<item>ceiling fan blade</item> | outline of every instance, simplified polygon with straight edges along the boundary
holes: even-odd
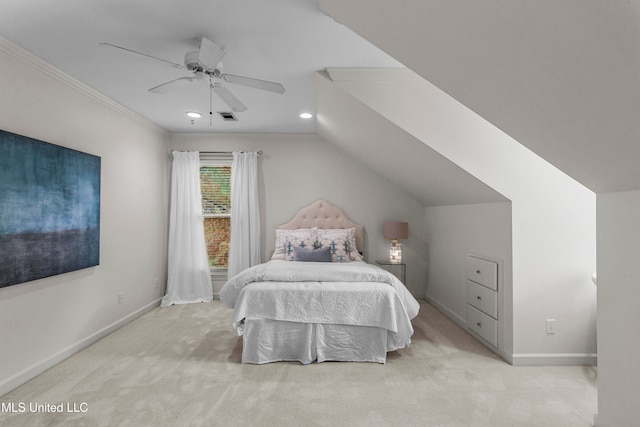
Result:
[[[180,64],[150,55],[132,50],[127,48],[115,45],[108,43],[99,43],[99,45],[118,49],[134,54],[146,57],[155,60],[163,62],[175,68],[182,69],[186,69],[185,65]]]
[[[282,84],[274,82],[266,81],[242,76],[226,74],[221,74],[220,78],[229,83],[241,85],[254,88],[281,94],[285,92],[285,89]]]
[[[176,88],[192,82],[195,79],[192,77],[183,77],[181,78],[175,79],[152,88],[148,89],[149,92],[160,94],[170,92]]]
[[[205,67],[210,70],[214,70],[218,65],[226,53],[212,41],[204,37],[201,38],[198,59],[200,63]]]
[[[233,112],[242,112],[247,110],[247,107],[230,92],[222,86],[218,85],[213,85],[212,89],[216,94],[218,96],[231,108]]]

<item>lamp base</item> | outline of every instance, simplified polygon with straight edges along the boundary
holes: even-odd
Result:
[[[389,259],[390,263],[402,263],[402,253],[401,240],[397,239],[392,239],[391,242],[389,252]]]

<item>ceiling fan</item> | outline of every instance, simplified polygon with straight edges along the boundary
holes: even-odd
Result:
[[[242,112],[247,110],[246,106],[222,84],[222,82],[231,83],[280,94],[284,93],[285,89],[282,84],[248,77],[223,73],[221,71],[221,61],[226,52],[206,37],[201,37],[199,41],[199,50],[185,53],[184,65],[108,43],[99,43],[103,46],[119,49],[162,62],[175,68],[188,70],[194,73],[192,77],[181,77],[148,89],[149,92],[160,94],[174,90],[184,85],[196,82],[204,82],[209,84],[210,94],[214,93],[235,112]]]

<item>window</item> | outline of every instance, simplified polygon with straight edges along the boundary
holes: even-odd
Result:
[[[206,162],[201,162],[200,175],[205,236],[210,268],[226,268],[228,264],[228,257],[231,226],[231,200],[230,183],[231,169],[230,162],[224,162],[220,164],[210,164]]]

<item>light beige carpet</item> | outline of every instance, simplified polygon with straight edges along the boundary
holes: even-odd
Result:
[[[0,398],[5,410],[0,415],[0,425],[7,426],[375,426],[590,426],[597,406],[596,371],[595,367],[513,367],[501,360],[427,303],[422,302],[420,315],[413,321],[415,333],[411,347],[390,354],[386,365],[363,363],[326,363],[303,366],[297,363],[277,363],[257,366],[240,364],[242,344],[230,325],[231,310],[216,302],[157,308],[15,390]],[[36,405],[63,406],[63,412],[30,412]],[[11,403],[17,412],[6,412]]]

